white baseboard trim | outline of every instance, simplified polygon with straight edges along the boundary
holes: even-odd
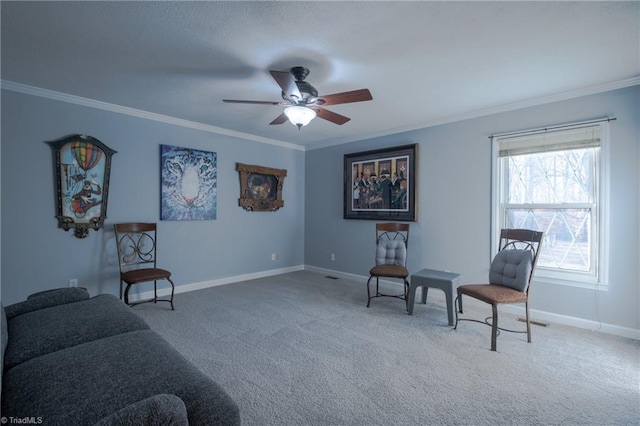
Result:
[[[317,273],[322,274],[333,276],[340,278],[360,281],[364,280],[365,284],[369,277],[355,274],[347,273],[339,271],[317,267],[309,265],[304,265],[304,270]]]
[[[175,294],[182,293],[209,288],[233,283],[268,277],[298,271],[305,269],[302,264],[297,266],[275,269],[240,275],[232,276],[191,284],[179,285],[175,287]],[[155,293],[151,290],[135,295],[130,295],[130,302],[152,299]],[[162,288],[158,288],[158,296],[162,297],[170,295],[171,289],[162,284]]]
[[[196,283],[176,286],[175,293],[182,293],[239,282],[273,276],[303,270],[350,280],[359,281],[366,283],[369,277],[361,275],[349,273],[308,265],[295,266],[227,277]],[[579,328],[633,339],[640,340],[640,330],[564,315],[531,309],[531,319]],[[501,310],[508,313],[525,317],[524,307],[514,305],[510,306],[504,305]],[[134,302],[153,298],[153,291],[147,291],[136,295],[132,294],[129,299]],[[444,293],[436,292],[432,296],[430,291],[429,298],[435,298],[444,302]],[[170,294],[170,289],[164,287],[158,290],[158,295],[163,297]],[[485,304],[466,297],[464,304],[470,303],[477,307]],[[381,282],[394,283],[391,281],[381,280]]]
[[[532,320],[537,320],[562,325],[571,326],[582,329],[614,335],[631,339],[640,340],[640,330],[574,317],[533,309],[530,312]],[[346,273],[334,270],[307,265],[303,268],[309,271],[341,278],[360,281],[364,284],[368,280],[368,276]],[[500,309],[505,312],[519,316],[525,317],[525,311],[524,306],[512,305],[503,305]],[[439,291],[435,292],[429,292],[429,299],[435,298],[444,302],[444,293]],[[475,306],[487,306],[482,302],[465,297],[464,304],[472,303]],[[380,280],[384,282],[392,283],[392,281],[388,281]]]
[[[599,332],[637,340],[640,340],[640,330],[580,318],[532,309],[530,313],[532,320],[540,320],[546,322],[575,327],[592,331]],[[506,312],[520,316],[524,318],[525,314],[525,310],[523,306],[505,306],[500,308]]]

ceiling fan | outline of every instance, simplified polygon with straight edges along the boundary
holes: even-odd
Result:
[[[230,103],[258,104],[267,105],[280,105],[287,106],[284,111],[269,124],[273,125],[282,124],[288,120],[300,129],[317,116],[339,125],[349,122],[350,118],[325,109],[324,106],[373,100],[369,89],[363,89],[320,96],[315,88],[305,80],[309,73],[309,69],[297,65],[289,71],[281,71],[269,70],[271,75],[282,90],[281,95],[284,101],[264,101],[242,100],[223,99],[223,102]]]

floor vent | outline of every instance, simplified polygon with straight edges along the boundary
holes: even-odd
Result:
[[[551,324],[545,322],[533,320],[530,320],[531,324],[543,327],[547,327]],[[517,318],[518,321],[526,323],[526,319],[524,318],[518,317],[520,318]]]
[[[339,277],[331,276],[332,275],[327,275],[325,278],[335,280],[339,279],[337,278]]]

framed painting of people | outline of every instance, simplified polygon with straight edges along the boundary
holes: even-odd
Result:
[[[354,219],[415,221],[417,212],[416,186],[417,178],[417,158],[418,144],[414,144],[381,149],[344,155],[344,219]]]

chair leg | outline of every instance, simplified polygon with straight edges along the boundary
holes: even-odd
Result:
[[[454,308],[457,303],[460,308],[460,310],[454,309],[455,312],[455,321],[454,330],[457,330],[457,326],[459,321],[458,312],[463,313],[462,310],[462,301],[461,303],[462,294],[459,293],[454,302]]]
[[[157,303],[157,281],[154,280],[154,303]]]
[[[491,351],[496,351],[496,345],[498,329],[498,314],[497,305],[493,304],[492,305],[493,316],[492,325],[491,346]]]
[[[531,343],[531,336],[530,317],[529,305],[528,300],[525,303],[526,317],[527,335],[527,339],[528,343]]]
[[[408,312],[409,308],[409,300],[408,302],[409,296],[409,292],[410,286],[409,282],[405,279],[404,280],[404,292],[405,308]]]
[[[129,291],[131,287],[131,284],[127,284],[127,286],[124,292],[124,303],[127,305],[129,305]]]
[[[172,288],[171,295],[170,303],[172,311],[173,310],[175,310],[173,301],[174,297],[175,286],[173,282],[170,278],[167,278],[167,279],[170,283]]]
[[[384,296],[393,297],[399,298],[405,300],[405,308],[408,312],[409,308],[409,295],[411,290],[409,281],[405,278],[403,278],[403,294],[399,295],[381,294],[379,288],[379,277],[371,275],[367,282],[367,307],[370,307],[370,302],[372,298]],[[375,277],[376,280],[375,285],[375,293],[372,297],[371,292],[371,280]]]

